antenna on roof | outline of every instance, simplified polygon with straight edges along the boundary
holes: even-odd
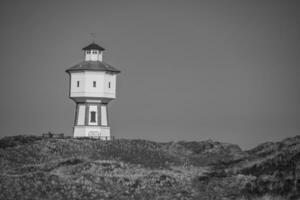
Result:
[[[95,33],[91,32],[93,33],[90,33],[93,44],[95,41]]]

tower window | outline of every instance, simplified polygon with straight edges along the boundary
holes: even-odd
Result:
[[[88,50],[88,51],[85,52],[88,54],[92,53]]]
[[[78,80],[77,82],[77,87],[81,86],[80,85],[80,82]]]
[[[111,88],[111,82],[108,83],[108,88]]]
[[[93,81],[93,87],[96,87],[96,81]]]
[[[93,54],[97,54],[97,51],[93,51]]]
[[[90,114],[90,122],[94,122],[95,124],[96,120],[96,112],[95,111],[91,111]]]

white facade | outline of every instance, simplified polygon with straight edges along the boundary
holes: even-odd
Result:
[[[101,105],[100,109],[101,107],[101,125],[104,126],[108,126],[108,119],[107,115],[108,117],[107,110],[107,106],[105,105]]]
[[[86,105],[78,105],[78,112],[77,116],[78,114],[77,119],[77,125],[84,125],[85,123],[85,113]]]
[[[110,140],[111,138],[110,131],[110,127],[92,126],[74,126],[74,137],[90,137],[99,138],[105,140]]]
[[[74,72],[70,73],[71,78],[70,97],[90,97],[105,98],[109,98],[113,99],[116,98],[116,74],[106,73],[108,72],[96,71],[85,71],[81,72]]]
[[[85,61],[102,61],[103,59],[103,52],[98,50],[86,50],[85,52],[84,50]]]

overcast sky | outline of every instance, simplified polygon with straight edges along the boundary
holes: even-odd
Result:
[[[249,148],[266,141],[274,141],[300,134],[300,1],[227,0],[187,1],[116,1],[110,0],[44,1],[0,0],[0,57],[1,61],[0,76],[1,101],[0,106],[0,136],[23,134],[40,134],[47,131],[62,132],[71,136],[76,104],[68,98],[68,76],[65,70],[83,60],[81,48],[91,43],[90,33],[94,32],[98,43],[105,48],[104,61],[120,69],[122,73],[118,76],[117,97],[109,106],[109,117],[112,129],[112,134],[119,138],[138,138],[159,141],[200,140],[210,139],[238,144],[243,148]]]

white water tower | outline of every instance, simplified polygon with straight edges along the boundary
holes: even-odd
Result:
[[[111,133],[108,118],[108,103],[112,100],[116,98],[116,82],[117,74],[121,72],[114,67],[103,62],[103,56],[104,48],[92,42],[91,44],[83,48],[84,56],[84,61],[66,70],[70,79],[69,96],[76,104],[76,108],[73,132],[73,137],[95,137],[108,140],[111,139]]]

